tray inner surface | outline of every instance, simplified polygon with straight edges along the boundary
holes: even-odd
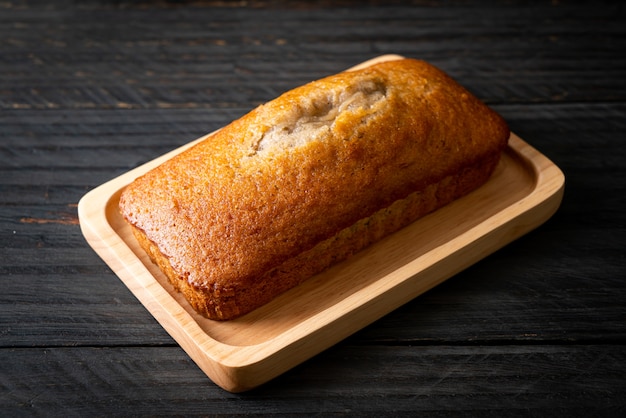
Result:
[[[106,206],[106,218],[111,227],[148,270],[153,277],[189,314],[210,339],[232,346],[250,346],[265,343],[345,299],[360,292],[367,292],[370,287],[374,287],[388,275],[453,238],[469,230],[495,214],[525,197],[533,191],[536,181],[535,170],[515,150],[508,147],[494,173],[486,184],[468,195],[415,222],[407,227],[362,251],[349,259],[306,281],[299,286],[283,294],[268,304],[238,319],[222,322],[209,320],[197,314],[186,301],[169,283],[167,279],[151,261],[136,242],[129,228],[122,218],[117,208],[122,187],[111,196]]]

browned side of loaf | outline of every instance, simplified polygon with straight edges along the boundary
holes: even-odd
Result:
[[[295,89],[245,115],[206,140],[136,180],[121,194],[120,205],[123,216],[131,225],[140,244],[197,311],[213,319],[231,319],[255,309],[314,274],[426,214],[475,189],[489,178],[510,135],[503,120],[468,92],[437,69],[421,61],[403,60],[376,65],[358,72],[342,73]]]
[[[398,230],[419,218],[445,205],[477,188],[487,180],[499,158],[492,158],[452,176],[448,176],[438,183],[429,185],[422,191],[413,193],[406,198],[395,202],[389,207],[380,210],[370,217],[358,221],[354,225],[343,230],[334,237],[323,241],[310,250],[304,252],[288,260],[259,277],[256,285],[241,288],[224,286],[212,292],[206,289],[198,288],[178,275],[173,269],[169,261],[139,228],[132,227],[134,236],[149,255],[153,262],[158,265],[178,291],[182,293],[195,310],[212,319],[233,319],[267,303],[283,292],[297,285],[308,278],[345,259],[371,244]]]

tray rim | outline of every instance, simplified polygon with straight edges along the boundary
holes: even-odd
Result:
[[[258,386],[331,346],[422,293],[451,277],[455,272],[436,279],[424,291],[406,296],[396,296],[392,305],[384,308],[371,306],[381,299],[386,292],[398,292],[423,271],[415,271],[416,259],[404,266],[405,272],[392,283],[381,285],[376,294],[339,315],[326,308],[292,328],[258,344],[244,345],[232,345],[213,339],[155,278],[114,229],[109,220],[108,209],[123,188],[138,176],[214,133],[210,133],[158,157],[107,182],[85,194],[78,204],[80,227],[88,243],[166,330],[215,383],[228,391],[239,392]],[[469,251],[490,239],[494,242],[466,260],[467,265],[455,269],[460,271],[535,228],[550,218],[559,206],[563,195],[565,179],[562,171],[547,158],[512,132],[508,150],[523,161],[534,175],[534,188],[518,201],[491,216],[437,248],[437,258],[431,250],[423,256],[433,257],[427,268],[429,268],[461,251]],[[317,338],[315,349],[306,346],[313,338]],[[394,59],[398,56],[384,56],[372,60]],[[362,310],[370,308],[373,312],[363,315]],[[132,262],[126,261],[130,251]]]

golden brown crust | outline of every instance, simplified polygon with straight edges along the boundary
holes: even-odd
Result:
[[[403,60],[379,64],[357,72],[342,73],[299,87],[254,110],[207,139],[136,180],[122,194],[119,207],[144,249],[199,312],[213,319],[230,319],[250,311],[305,279],[431,211],[476,188],[489,177],[510,134],[504,120],[442,72],[421,61]]]

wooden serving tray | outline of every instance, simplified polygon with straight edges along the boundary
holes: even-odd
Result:
[[[438,210],[285,293],[266,305],[238,319],[222,322],[209,320],[197,314],[168,281],[138,245],[117,209],[121,190],[137,177],[211,134],[209,134],[122,175],[87,193],[79,203],[78,210],[81,228],[87,241],[140,301],[209,377],[218,385],[231,392],[245,391],[266,382],[338,342],[545,222],[559,208],[564,188],[564,175],[552,162],[514,134],[494,174],[486,184],[468,195]],[[378,59],[394,59],[387,56]]]

